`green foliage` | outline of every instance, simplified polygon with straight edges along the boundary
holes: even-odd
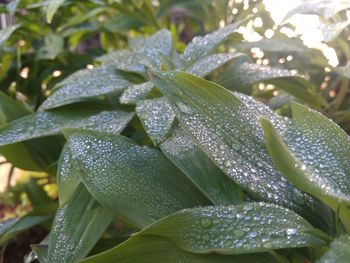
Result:
[[[265,29],[273,27],[273,21],[259,1],[244,9],[241,2],[232,7],[231,1],[152,1],[148,0],[118,1],[38,1],[23,0],[1,5],[1,12],[13,15],[18,23],[0,31],[0,153],[14,166],[25,170],[44,171],[43,179],[29,180],[19,192],[25,193],[32,210],[21,217],[9,219],[0,223],[0,245],[4,244],[17,235],[38,224],[48,229],[48,236],[39,244],[32,244],[32,250],[40,262],[289,262],[347,262],[350,230],[349,136],[350,102],[348,95],[350,50],[347,45],[349,20],[344,16],[349,5],[322,0],[304,3],[287,14],[285,19],[295,14],[312,13],[321,16],[324,29],[324,42],[335,48],[341,65],[332,69],[320,51],[306,47],[298,38],[288,38],[281,28],[274,29],[274,36],[253,42],[244,41],[240,28],[249,27],[258,16],[264,21],[264,28],[253,28],[262,36]],[[58,184],[58,205],[46,192],[42,182]],[[263,57],[254,56],[254,48],[263,51]],[[289,56],[293,56],[292,61],[279,63]],[[287,21],[284,27],[291,29]]]

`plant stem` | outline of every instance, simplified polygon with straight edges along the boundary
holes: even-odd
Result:
[[[14,168],[16,168],[12,165],[9,171],[8,176],[6,189],[8,190],[10,188],[11,184],[12,177],[14,172]]]
[[[349,84],[349,80],[346,78],[345,77],[342,81],[339,91],[338,95],[336,97],[331,104],[331,113],[336,113],[340,108],[343,101],[344,100],[347,93]]]
[[[149,14],[153,24],[154,24],[154,25],[158,30],[161,29],[161,28],[158,22],[156,17],[152,6],[150,1],[148,0],[145,1],[145,6],[146,10]]]

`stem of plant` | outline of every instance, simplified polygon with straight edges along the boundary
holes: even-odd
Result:
[[[12,165],[9,171],[8,176],[6,189],[8,190],[11,186],[11,182],[14,171],[14,168],[16,168]]]
[[[160,26],[158,21],[155,15],[154,10],[152,6],[150,1],[146,0],[145,3],[146,10],[149,14],[153,24],[154,24],[154,25],[158,30],[161,29],[161,26]]]
[[[345,98],[348,91],[349,81],[347,78],[344,78],[341,83],[338,95],[336,97],[331,104],[331,112],[332,114],[338,111],[341,106],[341,105]]]

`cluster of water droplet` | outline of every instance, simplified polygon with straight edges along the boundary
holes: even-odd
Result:
[[[123,104],[134,104],[139,100],[144,99],[151,90],[153,86],[153,83],[149,82],[145,82],[140,84],[129,86],[122,94],[119,99],[120,103]]]

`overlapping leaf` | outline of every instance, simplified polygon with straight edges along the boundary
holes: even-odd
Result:
[[[170,102],[182,126],[187,129],[196,142],[204,151],[222,170],[247,191],[253,194],[260,199],[279,204],[293,209],[314,222],[321,220],[316,214],[322,210],[322,205],[287,182],[275,168],[266,148],[263,137],[263,133],[259,123],[259,115],[263,115],[262,111],[269,112],[268,109],[261,110],[264,106],[250,108],[253,104],[245,104],[230,92],[215,84],[199,78],[183,73],[169,72],[171,73],[156,73],[152,77],[154,83],[166,96]],[[287,123],[270,112],[267,116],[271,118],[274,123],[283,127]]]
[[[153,86],[153,83],[151,82],[146,82],[139,84],[130,86],[123,92],[119,99],[120,103],[123,104],[136,104],[137,101],[143,99],[145,99],[148,94],[151,90]]]
[[[131,223],[138,227],[143,227],[166,215],[182,209],[208,203],[207,199],[192,185],[190,181],[157,150],[151,148],[138,146],[123,136],[85,130],[67,130],[66,133],[69,137],[69,147],[72,156],[81,173],[80,174],[82,180],[89,191],[96,199],[100,203]]]
[[[322,256],[320,260],[317,261],[317,263],[346,263],[349,261],[350,255],[350,236],[348,235],[343,235],[333,241],[330,245],[330,249],[326,254]]]

